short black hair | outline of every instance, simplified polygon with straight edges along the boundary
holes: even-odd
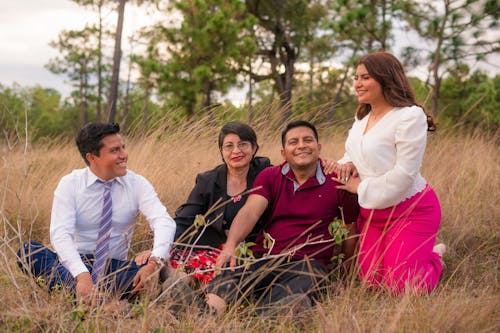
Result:
[[[259,147],[257,143],[257,137],[255,132],[252,127],[242,122],[236,121],[232,121],[227,123],[221,128],[218,139],[218,146],[221,151],[224,138],[229,134],[235,134],[239,136],[242,141],[249,141],[252,145],[252,146],[257,148],[256,153]]]
[[[318,133],[314,125],[307,121],[301,120],[296,120],[298,121],[293,121],[288,123],[284,128],[282,131],[281,136],[282,146],[284,149],[285,145],[285,139],[287,132],[294,128],[299,127],[307,127],[311,129],[313,131],[315,139],[319,142],[319,138]]]
[[[87,165],[91,164],[86,158],[86,154],[90,153],[96,156],[99,156],[99,151],[103,146],[102,139],[109,135],[117,134],[120,132],[120,128],[118,124],[114,123],[88,123],[81,128],[78,133],[76,139],[76,144],[81,155]]]

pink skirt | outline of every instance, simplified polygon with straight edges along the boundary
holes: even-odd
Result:
[[[396,294],[408,289],[415,291],[425,291],[429,292],[434,289],[438,282],[442,269],[440,256],[432,251],[435,242],[441,219],[441,211],[438,199],[433,189],[428,184],[424,190],[392,207],[381,209],[367,209],[361,208],[357,224],[358,232],[360,233],[358,262],[360,279],[369,286],[386,288]]]

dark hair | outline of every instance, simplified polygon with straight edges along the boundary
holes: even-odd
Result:
[[[369,75],[381,85],[383,95],[385,99],[391,106],[398,107],[404,107],[416,105],[422,108],[427,117],[428,127],[428,131],[434,131],[436,127],[432,117],[426,113],[425,109],[421,104],[417,102],[414,92],[405,74],[403,66],[395,56],[385,51],[379,51],[364,56],[359,60],[358,65],[363,64],[366,68]],[[371,110],[370,104],[360,103],[356,110],[356,116],[358,120],[364,118]]]
[[[299,127],[307,127],[311,129],[313,131],[315,139],[319,142],[318,132],[317,131],[314,125],[313,125],[309,122],[302,120],[296,120],[298,121],[293,121],[287,124],[283,130],[282,131],[281,136],[282,146],[284,149],[285,145],[285,139],[287,132],[294,128]]]
[[[255,132],[252,127],[244,123],[237,121],[232,121],[227,123],[221,128],[218,139],[218,144],[219,150],[222,150],[222,146],[224,138],[229,134],[235,134],[239,136],[242,141],[249,141],[256,149],[255,154],[260,146],[257,143],[257,137]]]
[[[96,156],[99,156],[99,151],[103,146],[102,139],[109,135],[118,134],[120,130],[119,124],[113,123],[88,123],[80,129],[77,135],[76,140],[76,144],[81,155],[87,165],[89,165],[89,162],[86,158],[86,154],[90,153]]]

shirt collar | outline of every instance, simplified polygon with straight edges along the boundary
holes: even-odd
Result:
[[[318,160],[317,165],[315,177],[319,184],[322,185],[325,183],[326,179],[321,167],[321,162],[322,161]],[[281,173],[285,176],[289,177],[291,179],[296,183],[295,178],[295,176],[292,171],[288,162],[286,162],[282,165],[281,169]]]
[[[88,166],[86,167],[87,171],[87,176],[86,187],[90,187],[92,185],[98,180],[100,180],[101,179],[93,173],[91,169]],[[115,178],[108,181],[117,182],[123,185],[123,181],[120,176]],[[102,180],[101,180],[102,182],[106,182]]]

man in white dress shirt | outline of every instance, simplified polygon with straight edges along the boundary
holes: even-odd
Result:
[[[175,232],[175,223],[160,200],[151,184],[143,177],[127,169],[128,155],[117,124],[89,123],[80,130],[76,139],[77,146],[88,167],[75,170],[61,179],[54,193],[50,227],[50,237],[54,252],[34,241],[24,244],[18,254],[20,267],[38,277],[43,277],[50,288],[61,284],[74,291],[78,300],[95,305],[97,300],[96,296],[105,291],[125,299],[157,284],[159,267],[168,256]],[[146,264],[138,266],[135,262],[126,260],[138,211],[144,215],[154,233],[154,243],[151,257]],[[98,276],[92,274],[98,237],[102,224],[104,183],[111,183],[111,196],[112,208],[111,227],[107,241],[107,263],[103,273]]]

